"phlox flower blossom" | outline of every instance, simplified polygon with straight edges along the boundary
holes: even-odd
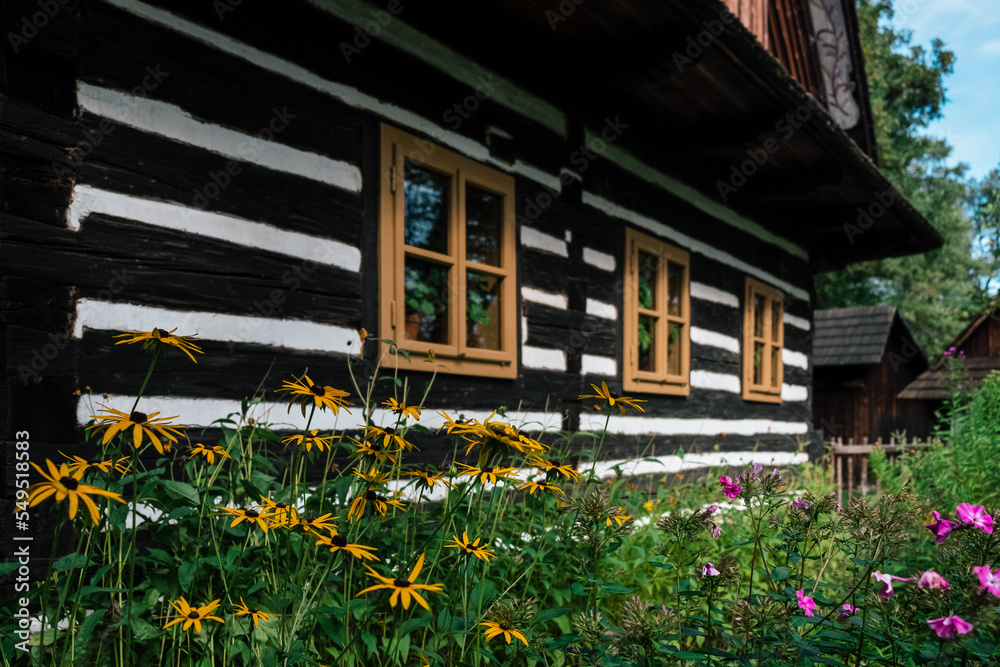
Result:
[[[731,500],[739,496],[742,489],[741,485],[736,484],[734,480],[727,476],[720,477],[720,482],[723,486],[722,492]]]
[[[816,608],[816,604],[813,598],[804,594],[804,590],[797,590],[798,603],[798,607],[803,610],[805,615],[811,617],[815,615],[814,611]]]
[[[961,503],[956,509],[956,516],[963,522],[979,528],[985,533],[992,534],[993,530],[994,521],[990,515],[986,513],[984,506],[973,506],[968,503]]]
[[[940,513],[936,511],[932,511],[936,522],[924,526],[928,529],[936,536],[936,544],[941,544],[948,536],[955,525],[952,521],[940,518]]]
[[[953,615],[940,618],[927,620],[927,623],[930,627],[941,638],[953,638],[956,634],[968,634],[973,628],[972,624],[957,616]]]
[[[856,609],[854,606],[846,602],[842,607],[841,611],[838,612],[840,618],[844,619],[848,618],[855,613]]]
[[[947,590],[950,586],[949,582],[941,575],[935,571],[929,570],[924,572],[917,582],[919,588],[925,588]]]
[[[800,497],[791,503],[791,507],[796,507],[804,509],[809,509],[813,504],[805,500]]]
[[[711,535],[717,541],[721,535],[721,529],[718,525],[713,522],[712,524]]]
[[[908,579],[878,572],[873,572],[871,577],[883,583],[882,589],[878,591],[878,595],[888,598],[892,596],[894,591],[893,586],[893,581],[907,581]]]
[[[759,478],[761,472],[763,468],[762,464],[755,462],[752,467],[751,476],[755,479]]]
[[[979,577],[980,585],[980,591],[987,590],[995,596],[1000,597],[1000,569],[994,571],[987,565],[972,567],[973,572]]]
[[[719,576],[720,573],[714,566],[710,561],[702,567],[702,577],[715,576]]]

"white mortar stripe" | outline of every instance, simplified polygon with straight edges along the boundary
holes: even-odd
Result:
[[[616,265],[616,261],[613,255],[605,253],[589,248],[583,248],[583,261],[605,271],[614,272]]]
[[[561,371],[566,372],[566,359],[564,351],[523,345],[521,349],[522,353],[522,365],[528,368]]]
[[[741,393],[741,380],[737,375],[698,370],[694,370],[690,372],[690,384],[692,388],[728,391],[735,393]]]
[[[150,21],[167,27],[211,47],[326,94],[350,106],[372,112],[396,123],[426,134],[475,160],[489,164],[506,172],[519,174],[537,182],[556,192],[561,190],[560,178],[518,160],[512,165],[493,158],[486,146],[464,136],[447,130],[417,114],[388,103],[383,102],[354,88],[324,79],[306,68],[161,9],[135,0],[105,0],[110,4]]]
[[[807,331],[811,329],[811,323],[807,319],[785,313],[784,316],[784,323],[798,328]]]
[[[194,335],[207,340],[257,344],[323,352],[351,353],[357,350],[357,332],[348,328],[302,320],[286,320],[203,312],[182,311],[125,303],[114,303],[84,299],[78,302],[73,335],[78,338],[82,336],[84,329],[120,331],[138,330],[147,331],[154,327],[170,330],[176,327],[178,335]]]
[[[588,298],[586,301],[586,313],[595,316],[613,320],[617,320],[618,316],[616,306]]]
[[[631,222],[694,252],[723,263],[745,273],[752,275],[777,287],[805,302],[809,302],[809,292],[776,277],[729,254],[705,242],[697,240],[653,219],[623,207],[595,194],[585,191],[582,195],[582,202],[617,218]]]
[[[361,192],[362,179],[360,169],[352,164],[256,137],[252,135],[195,119],[186,111],[172,104],[80,82],[77,98],[79,105],[87,111],[115,122],[201,148],[237,160],[326,183],[353,192]]]
[[[759,463],[765,466],[775,467],[802,464],[809,460],[806,453],[790,452],[742,451],[740,452],[718,452],[687,454],[682,457],[674,455],[652,457],[636,460],[612,460],[600,462],[594,467],[594,474],[600,478],[617,475],[614,468],[619,466],[623,476],[652,474],[673,473],[708,467],[713,468],[732,466],[739,467],[754,463]],[[589,470],[590,465],[582,465],[583,470]]]
[[[337,241],[280,229],[274,226],[227,215],[191,208],[174,203],[142,198],[77,184],[74,189],[72,202],[68,210],[68,228],[78,231],[83,220],[91,213],[104,214],[189,233],[218,239],[242,246],[277,252],[304,261],[314,261],[356,272],[360,270],[361,253],[358,248]]]
[[[690,296],[693,298],[718,303],[735,308],[739,308],[739,298],[734,294],[700,283],[691,281],[690,286]]]
[[[591,374],[613,376],[617,376],[617,359],[593,355],[582,354],[581,370],[581,374]]]
[[[568,257],[568,250],[566,241],[555,237],[530,227],[522,226],[521,231],[521,239],[522,245],[529,247],[556,254],[564,257]]]
[[[781,395],[783,401],[804,401],[808,400],[808,387],[800,385],[793,385],[783,384]]]
[[[566,295],[548,292],[534,288],[528,287],[522,287],[521,292],[523,299],[557,308],[564,309],[568,309],[568,301]]]
[[[608,429],[609,433],[632,435],[658,434],[663,435],[716,435],[722,433],[734,435],[745,435],[784,434],[791,435],[808,433],[808,425],[804,422],[787,422],[764,419],[753,419],[671,418],[647,416],[629,416],[611,415]],[[581,429],[601,433],[607,415],[585,412],[581,417]]]
[[[715,347],[729,351],[738,354],[740,351],[739,341],[735,338],[722,334],[697,327],[692,326],[690,332],[691,342],[703,345]]]
[[[785,365],[794,366],[803,369],[808,370],[808,356],[802,353],[790,350],[786,348],[782,350],[782,360]]]

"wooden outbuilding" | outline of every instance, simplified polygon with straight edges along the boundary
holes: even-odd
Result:
[[[926,403],[897,396],[899,391],[928,368],[928,362],[905,320],[892,305],[821,310],[814,312],[815,332],[813,348],[814,399],[813,404],[814,423],[817,429],[822,429],[827,440],[839,439],[844,442],[875,442],[879,438],[888,443],[894,434],[905,432],[907,438],[924,438],[930,434],[934,423],[934,412]]]

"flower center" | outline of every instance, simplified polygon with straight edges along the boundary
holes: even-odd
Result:
[[[336,535],[331,538],[331,544],[340,548],[344,547],[349,543],[344,536],[340,535]]]
[[[500,629],[504,631],[508,631],[512,629],[506,624],[502,623],[500,624],[499,625]]]
[[[192,619],[197,619],[199,618],[199,614],[195,611],[191,611],[187,616],[187,618]]]
[[[145,423],[149,416],[145,413],[137,411],[134,411],[130,414],[129,419],[132,423],[137,424]]]
[[[67,489],[71,491],[78,489],[79,482],[75,479],[71,477],[68,476],[60,478],[59,483]]]
[[[158,327],[155,331],[155,332],[158,338],[162,338],[169,337],[169,332],[163,329],[159,328]]]
[[[398,588],[406,588],[410,586],[410,582],[404,578],[398,578],[394,580],[393,585]]]
[[[609,392],[609,395],[612,400],[616,400],[620,398],[620,397],[621,396],[614,392]]]
[[[325,396],[325,388],[318,385],[312,385],[309,389],[312,394],[319,396]]]
[[[283,509],[288,508],[286,504],[282,502],[280,502],[275,504],[276,509]]]
[[[259,513],[255,510],[251,509],[249,509],[245,511],[245,515],[250,518],[257,518],[259,517]]]
[[[394,435],[394,431],[395,432],[393,427],[388,427],[384,429],[385,433],[391,436]]]
[[[364,498],[368,501],[376,501],[378,497],[376,492],[372,490],[368,490],[365,494]]]
[[[486,467],[482,469],[482,472],[488,474],[492,474],[495,468],[491,467]]]

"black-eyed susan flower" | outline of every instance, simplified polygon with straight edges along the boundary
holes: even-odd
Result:
[[[578,480],[580,474],[573,468],[571,464],[558,464],[552,461],[536,456],[529,456],[527,460],[528,464],[536,467],[542,470],[548,475],[552,473],[559,474],[574,481]]]
[[[454,484],[444,478],[444,473],[432,473],[427,469],[416,471],[404,472],[403,475],[416,477],[418,485],[422,485],[429,489],[433,489],[436,485],[441,484],[450,488],[454,488]]]
[[[199,339],[194,335],[174,335],[176,328],[169,331],[155,327],[149,332],[138,331],[134,330],[130,333],[119,334],[114,337],[126,339],[114,343],[118,345],[142,342],[144,349],[154,348],[154,353],[164,353],[171,348],[179,349],[187,355],[193,362],[198,363],[191,352],[202,354],[204,352],[193,342]]]
[[[178,416],[164,417],[158,417],[160,411],[148,414],[137,411],[126,413],[101,405],[106,415],[91,415],[91,419],[95,419],[99,422],[89,428],[93,430],[106,429],[102,441],[102,445],[106,445],[118,432],[125,434],[131,429],[133,446],[139,450],[144,439],[148,438],[159,453],[170,450],[171,444],[177,442],[178,438],[185,427],[172,425],[168,421]]]
[[[395,449],[390,449],[383,447],[381,439],[367,439],[363,441],[359,441],[353,438],[348,438],[355,445],[355,450],[349,457],[370,457],[375,459],[380,463],[388,461],[394,465],[398,460],[398,455],[401,450]]]
[[[282,439],[282,443],[284,443],[286,448],[291,445],[306,449],[304,450],[309,453],[314,445],[320,451],[324,451],[328,447],[333,448],[333,436],[318,436],[319,429],[313,429],[307,434],[296,434]]]
[[[496,485],[498,479],[516,480],[512,475],[516,470],[516,468],[510,467],[494,467],[490,466],[478,467],[470,466],[456,461],[455,465],[465,469],[459,472],[460,475],[467,476],[477,479],[482,485],[488,481]]]
[[[446,412],[442,411],[441,414],[444,420],[444,425],[440,428],[445,428],[447,434],[452,434],[453,432],[462,433],[474,426],[473,420],[461,419],[456,420],[450,417]]]
[[[372,468],[366,472],[363,472],[357,469],[352,470],[351,474],[356,476],[370,485],[381,485],[386,483],[392,479],[391,473],[381,471],[376,468]]]
[[[85,470],[79,469],[71,473],[67,464],[63,463],[57,467],[51,460],[46,459],[47,472],[33,462],[31,464],[42,476],[46,481],[31,485],[28,489],[28,506],[33,507],[55,494],[55,501],[59,503],[68,498],[70,519],[75,519],[80,501],[82,500],[95,524],[100,523],[100,516],[96,503],[88,496],[95,495],[105,497],[124,503],[120,495],[95,486],[79,483]]]
[[[619,527],[628,522],[632,521],[632,517],[622,514],[623,508],[621,507],[616,508],[610,516],[606,518],[606,525],[610,527],[613,520]]]
[[[509,645],[514,637],[523,642],[525,646],[528,646],[528,641],[522,632],[517,628],[502,622],[496,621],[483,621],[479,624],[488,628],[483,632],[487,641],[502,635]]]
[[[421,408],[418,406],[410,406],[399,403],[394,398],[390,398],[381,404],[397,415],[411,417],[415,420],[420,420]]]
[[[204,457],[210,465],[214,464],[216,456],[222,457],[228,459],[232,458],[223,447],[216,445],[209,448],[199,442],[193,448],[189,459],[199,455]]]
[[[116,460],[112,459],[106,460],[88,460],[76,455],[67,455],[61,451],[59,453],[71,462],[68,467],[71,472],[81,471],[85,471],[91,468],[95,468],[107,474],[113,468],[118,472],[122,474],[127,474],[130,470],[130,466],[127,465],[128,457],[123,457]]]
[[[365,513],[370,504],[374,511],[380,515],[383,520],[386,518],[386,513],[389,507],[395,507],[401,509],[405,509],[405,504],[396,499],[392,499],[379,495],[373,490],[369,490],[364,493],[354,498],[349,507],[348,520],[359,520]]]
[[[487,549],[488,542],[484,542],[480,545],[479,543],[481,538],[477,538],[472,542],[466,532],[464,531],[461,539],[454,535],[450,538],[454,542],[443,545],[447,548],[457,548],[462,550],[467,554],[488,562],[490,558],[495,558],[496,554]]]
[[[506,453],[511,450],[524,454],[539,454],[549,449],[545,445],[523,434],[513,424],[497,421],[491,421],[492,417],[481,425],[482,444],[492,451],[502,451]]]
[[[378,442],[383,449],[394,449],[406,451],[417,449],[412,444],[408,442],[401,436],[397,432],[393,427],[382,428],[377,426],[370,425],[365,427],[366,431],[364,439]]]
[[[296,510],[291,506],[283,502],[277,502],[260,494],[262,505],[261,509],[268,515],[268,522],[271,527],[290,527],[290,524],[297,515]]]
[[[565,496],[565,492],[557,486],[546,481],[542,481],[536,482],[530,480],[518,486],[518,489],[524,490],[528,490],[530,495],[533,495],[535,491],[548,491],[554,496],[558,496],[558,494]]]
[[[606,401],[609,407],[618,407],[621,414],[624,414],[626,405],[634,408],[644,413],[644,409],[637,404],[647,400],[642,399],[637,399],[625,396],[620,396],[608,389],[606,382],[602,381],[601,389],[595,385],[591,385],[595,392],[595,395],[580,395],[579,399],[583,399],[592,398]]]
[[[317,517],[310,514],[302,514],[292,507],[287,521],[288,527],[319,535],[319,531],[328,531],[336,533],[336,526],[333,522],[340,517],[329,513]]]
[[[310,405],[322,410],[330,409],[335,415],[339,414],[339,410],[343,408],[350,414],[348,407],[354,405],[346,400],[350,393],[327,386],[315,385],[307,375],[303,375],[302,380],[297,379],[285,380],[278,391],[290,392],[289,412],[292,405],[299,403],[304,417],[306,413],[306,407]]]
[[[255,608],[248,607],[241,596],[240,599],[240,605],[234,605],[234,614],[237,616],[250,616],[255,627],[257,627],[260,621],[268,622],[274,615]]]
[[[201,621],[212,620],[221,623],[226,622],[221,618],[210,615],[220,604],[220,600],[215,600],[207,605],[197,608],[193,607],[182,597],[176,602],[169,603],[177,610],[179,617],[169,622],[163,626],[164,630],[178,623],[184,623],[181,630],[186,631],[193,625],[196,631],[200,633],[202,628]]]
[[[373,547],[350,543],[344,536],[337,534],[329,536],[322,536],[316,535],[318,539],[316,545],[328,548],[331,553],[335,553],[339,551],[344,551],[357,558],[367,560],[376,561],[380,560],[372,553],[377,550]]]
[[[258,526],[266,533],[268,532],[269,522],[272,516],[270,513],[253,508],[245,509],[222,507],[218,507],[219,513],[215,516],[221,516],[226,515],[235,517],[229,527],[234,527],[244,521]]]
[[[408,609],[412,598],[425,609],[429,610],[429,604],[417,590],[424,590],[432,592],[443,592],[443,584],[419,584],[415,583],[424,564],[425,554],[421,554],[409,576],[405,578],[400,577],[394,579],[382,576],[366,564],[367,574],[383,583],[371,586],[359,592],[356,597],[363,595],[374,590],[384,589],[393,590],[390,600],[390,606],[394,608],[401,597],[404,610]]]

